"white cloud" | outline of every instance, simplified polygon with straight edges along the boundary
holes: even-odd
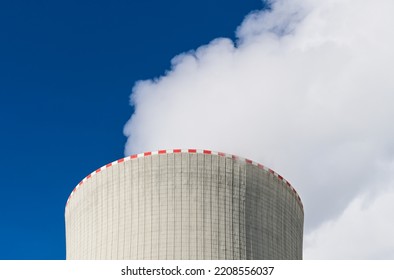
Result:
[[[372,198],[368,195],[357,196],[346,208],[339,218],[326,222],[316,230],[311,232],[305,236],[305,246],[304,258],[325,259],[394,259],[394,241],[393,237],[394,229],[394,224],[392,221],[392,216],[394,212],[394,189],[392,189]]]
[[[378,195],[377,201],[392,193],[391,169],[387,167],[394,159],[394,130],[390,121],[394,119],[394,81],[391,77],[394,69],[394,17],[394,2],[390,0],[274,0],[271,10],[249,14],[237,30],[237,43],[225,38],[214,39],[210,44],[173,58],[171,70],[161,77],[151,80],[136,82],[131,99],[136,109],[124,130],[128,140],[124,153],[128,154],[164,148],[206,148],[240,155],[260,162],[275,169],[295,186],[304,202],[306,219],[306,234],[305,251],[308,258],[333,257],[332,251],[344,252],[340,244],[330,243],[328,233],[338,234],[338,228],[348,220],[359,218],[363,210],[360,203],[369,197],[361,197],[366,193]],[[376,251],[362,251],[361,258],[393,257],[385,253],[384,242],[375,242]],[[394,213],[371,205],[367,212],[372,216],[380,212],[380,219],[391,221]],[[347,246],[352,252],[344,253],[344,257],[356,258],[362,244]],[[316,247],[313,239],[330,244],[329,250],[325,255],[323,247]],[[344,238],[342,246],[365,239],[350,238],[350,227],[347,242]],[[393,227],[387,227],[393,235]]]

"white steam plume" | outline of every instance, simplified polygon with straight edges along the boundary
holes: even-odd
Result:
[[[394,210],[387,202],[386,197],[394,197],[394,130],[391,122],[394,118],[394,68],[394,0],[273,0],[270,10],[255,12],[247,16],[237,31],[237,43],[222,37],[196,50],[178,55],[172,61],[172,69],[160,78],[136,82],[131,98],[135,111],[123,130],[128,139],[125,150],[126,155],[165,148],[202,148],[216,150],[251,158],[275,169],[295,186],[304,202],[306,219],[305,258],[394,258],[394,244],[391,238],[394,234],[393,222]],[[377,242],[371,242],[370,238],[378,238]]]

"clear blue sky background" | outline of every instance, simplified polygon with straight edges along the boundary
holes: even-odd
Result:
[[[48,1],[16,1],[0,1],[0,116],[1,134],[0,153],[1,157],[0,190],[0,259],[65,259],[64,207],[69,194],[78,182],[94,170],[109,162],[122,157],[126,139],[122,132],[125,123],[133,112],[129,104],[129,96],[135,81],[161,75],[170,65],[170,59],[181,52],[196,48],[217,37],[234,38],[234,31],[246,14],[263,6],[261,0],[212,0],[190,1],[177,0],[111,1]]]

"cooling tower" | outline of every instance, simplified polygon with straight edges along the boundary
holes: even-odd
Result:
[[[272,170],[250,160],[231,155],[205,150],[163,150],[135,155],[118,160],[98,169],[83,179],[72,192],[67,202],[65,211],[66,225],[66,241],[67,259],[206,259],[302,259],[303,225],[304,214],[301,200],[294,188],[282,177]]]

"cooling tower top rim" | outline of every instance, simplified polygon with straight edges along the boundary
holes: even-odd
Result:
[[[79,183],[73,190],[69,196],[66,203],[66,210],[70,200],[75,192],[88,180],[93,176],[97,174],[106,169],[123,162],[136,159],[155,155],[184,153],[185,154],[198,154],[217,155],[217,156],[229,158],[255,166],[271,174],[281,181],[284,182],[286,187],[291,190],[303,212],[304,210],[303,204],[300,197],[297,192],[294,188],[289,182],[276,172],[270,168],[249,159],[234,155],[226,153],[209,150],[199,149],[168,149],[164,150],[151,151],[132,155],[114,161],[103,166],[94,171],[88,175],[82,180]]]

